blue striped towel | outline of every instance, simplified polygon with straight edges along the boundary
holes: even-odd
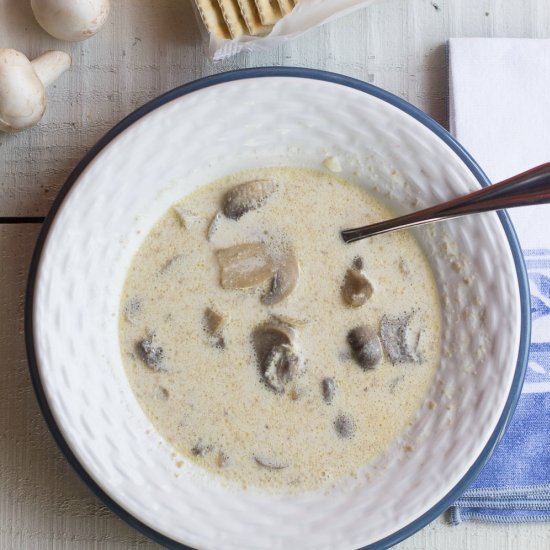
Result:
[[[550,519],[550,249],[524,250],[531,288],[533,339],[530,348],[530,357],[522,394],[510,425],[494,454],[476,481],[450,509],[450,520],[454,525],[469,519],[496,522],[515,522],[544,521]],[[539,336],[543,341],[536,341]]]

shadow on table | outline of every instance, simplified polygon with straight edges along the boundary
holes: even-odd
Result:
[[[89,492],[63,457],[48,430],[39,410],[31,383],[25,355],[23,324],[24,292],[30,258],[39,227],[35,225],[0,225],[0,348],[2,352],[0,366],[0,485],[0,508],[2,512],[2,523],[0,527],[0,547],[5,548],[27,548],[61,546],[117,549],[157,547],[117,518]]]
[[[448,98],[448,61],[447,44],[441,44],[431,49],[426,53],[424,64],[430,69],[424,72],[425,76],[425,81],[421,84],[419,92],[419,97],[424,100],[423,103],[429,106],[427,113],[448,130],[449,107]]]

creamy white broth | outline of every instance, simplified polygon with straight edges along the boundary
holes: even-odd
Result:
[[[411,422],[424,399],[439,361],[441,310],[435,281],[426,257],[412,235],[404,231],[376,237],[349,246],[342,243],[339,230],[389,218],[393,214],[361,188],[327,173],[295,168],[266,168],[235,174],[197,190],[165,214],[142,243],[129,269],[120,308],[120,340],[124,365],[135,396],[160,434],[179,452],[206,469],[229,480],[274,490],[309,490],[357,473],[359,468],[386,450]],[[277,258],[283,249],[291,247],[301,267],[296,289],[280,303],[268,307],[259,300],[269,289],[269,280],[255,288],[236,290],[222,289],[216,252],[240,243],[262,242],[272,257]],[[252,341],[253,330],[276,313],[300,320],[295,343],[304,362],[303,372],[286,384],[284,393],[276,393],[265,382]],[[376,369],[361,369],[346,339],[350,330],[366,323],[379,332],[382,317],[411,319],[407,330],[414,340],[415,360],[392,363],[386,351]],[[276,182],[278,189],[260,207],[234,220],[221,215],[216,229],[207,240],[209,224],[221,207],[226,192],[242,182],[264,178]],[[341,289],[345,274],[359,255],[374,292],[362,307],[352,308],[343,301]],[[223,347],[205,331],[204,314],[208,306],[227,318],[221,332]],[[146,339],[163,352],[161,368],[146,362],[138,346]],[[344,438],[336,429],[342,416],[352,420],[354,434]],[[334,378],[335,392],[330,404],[323,397],[322,381],[326,378]],[[197,217],[185,228],[175,209],[191,212]]]

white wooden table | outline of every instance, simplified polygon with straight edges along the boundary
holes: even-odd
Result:
[[[343,73],[375,84],[409,100],[445,125],[447,120],[447,77],[446,40],[452,36],[550,37],[550,2],[546,0],[382,0],[366,9],[311,32],[284,47],[258,55],[241,55],[218,64],[209,63],[188,0],[113,0],[113,10],[107,25],[97,36],[78,44],[62,43],[50,37],[35,23],[28,0],[0,0],[0,47],[14,47],[32,57],[47,49],[61,49],[72,53],[74,65],[49,91],[48,111],[39,126],[18,135],[0,134],[0,217],[44,216],[61,185],[82,155],[117,121],[158,94],[202,76],[235,68],[274,65],[313,67]],[[119,549],[156,547],[109,512],[78,479],[56,447],[39,412],[28,375],[23,338],[23,295],[29,260],[39,228],[38,224],[0,224],[0,549]],[[438,520],[398,546],[403,550],[509,550],[518,549],[541,550],[550,548],[550,526],[545,524],[504,526],[500,525],[466,524],[453,528]]]

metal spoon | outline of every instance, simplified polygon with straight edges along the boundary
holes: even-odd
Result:
[[[341,234],[344,241],[350,243],[375,235],[391,231],[470,214],[515,207],[550,203],[550,163],[546,163],[496,184],[492,185],[458,198],[412,213],[392,219],[358,228],[343,230]]]

